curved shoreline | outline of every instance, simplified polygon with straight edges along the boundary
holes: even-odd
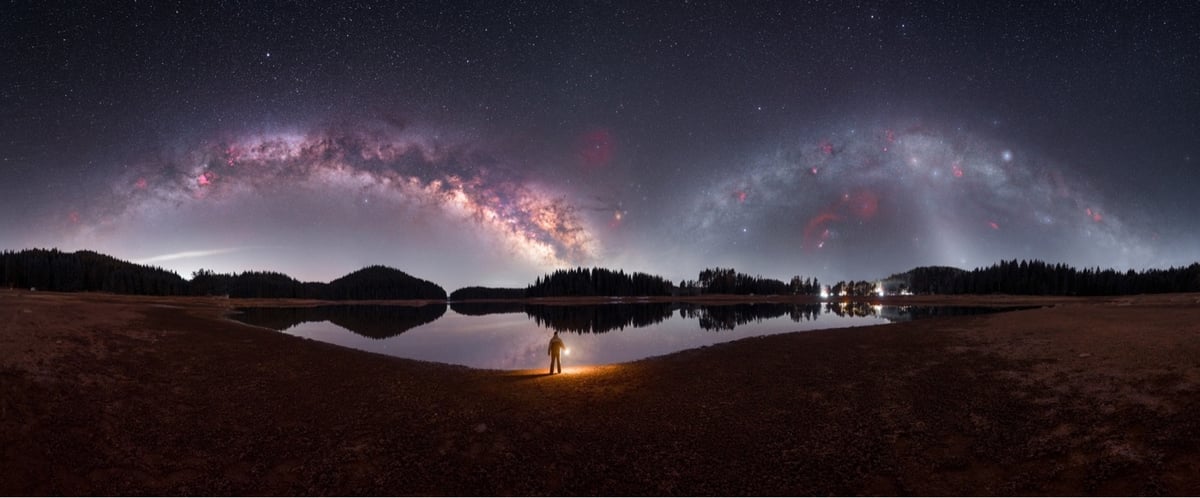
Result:
[[[574,370],[570,375],[546,376],[537,371],[482,370],[382,356],[280,334],[222,318],[229,305],[218,299],[0,292],[0,494],[210,494],[565,495],[1070,494],[1200,494],[1200,305],[1200,294],[1040,300],[1058,306],[1012,312],[749,338],[622,364]],[[1030,298],[994,297],[987,303],[1029,304]]]

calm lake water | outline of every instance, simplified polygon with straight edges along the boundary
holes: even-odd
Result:
[[[393,356],[487,369],[531,369],[548,367],[547,344],[555,329],[559,332],[570,352],[563,359],[564,368],[625,362],[743,338],[789,332],[872,325],[937,316],[975,314],[1002,311],[994,308],[958,307],[871,306],[864,303],[787,304],[767,303],[711,306],[675,303],[624,303],[570,306],[527,305],[518,303],[457,303],[415,307],[368,305],[337,305],[302,308],[243,308],[231,318],[250,324],[275,329],[292,335]]]

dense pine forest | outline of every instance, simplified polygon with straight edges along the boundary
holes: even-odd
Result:
[[[399,270],[381,266],[367,267],[328,283],[301,282],[285,274],[274,272],[249,271],[238,274],[221,274],[202,269],[194,273],[190,282],[175,273],[156,267],[135,264],[89,251],[65,252],[54,250],[33,249],[16,252],[0,252],[0,282],[4,287],[66,292],[90,291],[163,296],[196,295],[226,296],[240,298],[302,298],[332,300],[404,299],[423,299],[446,300],[445,290],[434,283],[411,276]]]
[[[732,268],[706,269],[699,273],[699,280],[681,281],[678,286],[663,277],[639,272],[626,273],[622,270],[578,267],[574,269],[559,270],[541,277],[525,289],[523,297],[604,296],[658,296],[720,294],[759,295],[815,295],[821,291],[817,279],[794,276],[788,284],[779,280],[738,273]],[[451,293],[451,299],[516,299],[521,289],[500,289],[476,287],[468,287]]]
[[[533,285],[526,288],[526,297],[591,296],[671,296],[673,287],[670,281],[661,277],[639,272],[627,274],[623,271],[617,271],[601,268],[577,268],[569,270],[559,270],[543,277],[538,277]]]
[[[1111,269],[1089,268],[1078,270],[1064,264],[1050,264],[1040,261],[1018,261],[1014,259],[970,271],[949,267],[920,267],[901,274],[893,275],[884,281],[889,290],[907,290],[915,294],[1002,294],[1080,296],[1119,295],[1187,292],[1200,292],[1200,263],[1194,263],[1186,267],[1173,267],[1165,270],[1153,269],[1138,272],[1131,270],[1120,272]]]
[[[1066,265],[1016,259],[969,271],[951,267],[921,267],[877,281],[842,281],[826,289],[814,278],[792,277],[789,282],[740,273],[731,268],[716,268],[700,271],[697,280],[681,281],[678,286],[661,276],[601,268],[562,269],[538,278],[525,288],[464,287],[449,295],[451,301],[577,296],[677,296],[715,294],[760,295],[816,295],[826,291],[835,296],[870,296],[882,294],[1004,294],[1086,296],[1186,292],[1200,292],[1200,262],[1184,267],[1119,272],[1113,269],[1087,268],[1080,270]],[[240,298],[301,298],[331,300],[419,299],[446,300],[448,296],[441,286],[386,266],[369,266],[327,283],[302,282],[280,272],[248,271],[236,274],[223,274],[201,269],[193,273],[191,281],[162,268],[136,264],[90,251],[62,252],[53,248],[0,252],[0,287],[69,292],[88,291],[167,296],[224,296]]]
[[[817,279],[794,276],[788,284],[780,280],[755,276],[737,272],[734,268],[717,268],[700,271],[698,280],[681,282],[680,288],[684,294],[724,294],[747,295],[814,295],[819,294],[821,288]]]
[[[125,294],[161,295],[186,295],[190,294],[188,282],[175,273],[160,268],[134,264],[91,251],[63,252],[56,250],[33,249],[16,252],[7,251],[0,253],[0,282],[4,287],[66,292],[95,291]]]

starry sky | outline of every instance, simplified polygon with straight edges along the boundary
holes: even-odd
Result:
[[[720,266],[785,280],[796,274],[826,281],[879,278],[920,265],[981,266],[1012,258],[1124,269],[1163,268],[1197,261],[1200,250],[1200,10],[1191,2],[641,2],[568,0],[455,2],[12,2],[0,22],[0,248],[90,249],[190,275],[195,269],[280,271],[304,280],[326,281],[367,265],[389,265],[453,289],[468,285],[521,286],[558,267],[601,266],[692,280],[702,268]]]

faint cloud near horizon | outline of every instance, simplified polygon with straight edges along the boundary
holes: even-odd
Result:
[[[226,254],[248,250],[256,248],[254,247],[236,247],[232,248],[224,248],[204,250],[186,251],[165,254],[134,261],[138,264],[147,264],[154,263],[212,256]]]

